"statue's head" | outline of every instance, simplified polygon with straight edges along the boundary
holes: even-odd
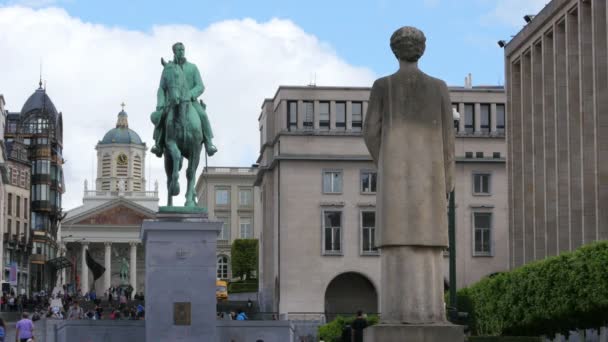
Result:
[[[172,48],[174,55],[176,61],[180,61],[184,59],[185,55],[185,47],[183,43],[179,42],[178,42],[174,44],[173,44]]]
[[[417,62],[424,53],[426,45],[426,38],[423,32],[415,27],[405,26],[395,31],[392,35],[390,41],[390,45],[393,52],[397,59],[409,62]]]

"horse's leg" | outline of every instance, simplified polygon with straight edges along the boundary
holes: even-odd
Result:
[[[178,195],[180,191],[179,182],[179,171],[178,167],[181,159],[181,154],[179,148],[174,140],[167,140],[166,149],[170,156],[172,165],[171,171],[171,175],[166,175],[171,178],[170,183],[170,189],[168,189],[171,195],[174,196]]]
[[[191,148],[192,155],[191,155],[188,163],[188,167],[186,171],[187,181],[186,206],[196,206],[195,190],[196,172],[200,159],[200,155],[202,150],[202,146],[199,142]]]
[[[173,196],[171,193],[172,184],[171,184],[173,169],[175,165],[172,163],[172,159],[170,155],[170,151],[166,148],[164,155],[164,160],[165,168],[167,183],[167,206],[171,206],[173,205],[172,200]]]

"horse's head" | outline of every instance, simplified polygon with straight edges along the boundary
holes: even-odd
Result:
[[[162,73],[162,77],[166,86],[166,104],[172,106],[179,104],[180,102],[189,100],[189,94],[184,73],[182,69],[178,64],[171,62],[166,63],[162,60],[164,68]]]

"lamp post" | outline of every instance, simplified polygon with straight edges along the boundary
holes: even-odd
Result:
[[[448,227],[449,249],[449,300],[450,304],[448,308],[448,316],[454,322],[457,318],[458,315],[456,289],[456,245],[455,222],[455,190],[452,190],[449,197],[448,216]],[[458,126],[460,118],[460,114],[453,108],[453,120]]]

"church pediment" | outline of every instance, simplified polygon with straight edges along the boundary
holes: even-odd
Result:
[[[86,216],[75,222],[75,224],[82,225],[141,225],[144,219],[150,219],[154,216],[134,209],[124,205],[118,205],[107,209],[99,210]]]

